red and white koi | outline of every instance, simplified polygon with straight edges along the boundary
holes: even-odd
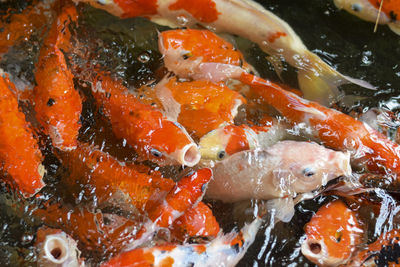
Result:
[[[205,134],[221,126],[233,123],[234,118],[238,112],[238,107],[246,102],[243,96],[236,92],[231,90],[222,83],[218,84],[203,80],[182,82],[178,82],[176,78],[172,77],[164,80],[157,84],[155,89],[158,98],[163,105],[164,113],[170,119],[176,121],[185,127],[189,134],[201,137]]]
[[[194,3],[183,0],[104,0],[100,1],[88,0],[80,0],[107,11],[117,16],[124,18],[142,16],[148,18],[157,23],[174,27],[185,27],[192,28],[199,25],[217,32],[222,32],[234,34],[250,40],[258,44],[263,51],[278,58],[283,58],[291,65],[298,69],[298,80],[305,97],[326,104],[336,101],[339,93],[338,86],[347,83],[354,83],[372,89],[371,85],[365,82],[347,77],[339,73],[322,60],[318,56],[307,49],[299,37],[288,24],[256,2],[249,0],[201,0]]]
[[[62,8],[61,12],[54,22],[45,40],[40,52],[35,78],[37,85],[33,90],[34,106],[37,119],[44,129],[45,133],[49,135],[52,141],[53,146],[61,150],[71,150],[76,148],[77,142],[78,131],[80,127],[80,116],[82,108],[81,99],[78,92],[74,88],[73,79],[73,75],[68,68],[64,55],[61,49],[68,51],[70,36],[69,25],[77,20],[77,13],[74,5],[68,5]]]
[[[158,111],[148,105],[143,104],[132,94],[128,90],[120,81],[99,73],[92,82],[92,92],[99,106],[101,106],[106,117],[110,120],[113,131],[118,138],[125,138],[129,144],[133,146],[142,158],[151,160],[163,165],[170,164],[179,164],[189,166],[194,166],[200,161],[200,154],[197,146],[187,132],[179,123],[169,120]]]
[[[84,261],[80,257],[80,251],[78,250],[76,241],[71,238],[70,236],[58,229],[53,229],[45,227],[41,227],[37,232],[36,241],[36,247],[38,251],[38,260],[37,262],[39,266],[47,266],[70,267],[76,267],[85,266]]]
[[[334,149],[351,152],[352,163],[356,165],[361,165],[373,172],[387,174],[397,182],[396,176],[400,174],[400,149],[399,145],[391,141],[382,134],[374,130],[369,126],[353,118],[338,111],[324,107],[318,103],[306,100],[294,94],[283,89],[275,84],[249,74],[243,73],[240,80],[244,83],[250,85],[254,93],[258,94],[261,100],[273,106],[291,123],[302,123],[311,128],[312,135],[317,138],[325,145]]]
[[[363,235],[364,231],[358,220],[356,213],[350,209],[340,200],[334,200],[321,207],[308,223],[305,226],[305,230],[306,238],[302,244],[301,249],[304,256],[311,261],[319,266],[337,266],[341,264],[345,264],[363,241]]]
[[[169,266],[174,267],[183,266],[200,266],[204,267],[219,266],[230,267],[235,266],[244,255],[253,242],[255,238],[262,221],[259,217],[250,224],[245,226],[239,233],[233,232],[225,235],[221,235],[207,244],[185,244],[181,245],[171,244],[162,245],[148,248],[141,248],[125,252],[113,258],[100,266],[104,267],[144,266]]]
[[[17,90],[12,82],[5,76],[0,75],[0,154],[1,170],[5,175],[3,176],[11,185],[16,187],[24,197],[28,197],[32,196],[44,187],[44,183],[42,179],[45,172],[44,166],[41,163],[43,158],[33,134],[33,133],[25,119],[25,115],[19,110],[17,97],[14,94]]]
[[[400,2],[397,0],[334,0],[335,5],[339,8],[343,9],[352,14],[364,20],[381,24],[387,24],[392,31],[400,35]]]
[[[281,123],[271,118],[270,122],[263,126],[249,126],[245,124],[241,125],[228,125],[212,131],[202,137],[199,143],[201,156],[202,160],[221,160],[238,152],[245,150],[256,149],[265,149],[274,144],[284,139],[287,135],[285,126]]]

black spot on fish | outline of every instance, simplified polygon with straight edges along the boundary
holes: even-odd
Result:
[[[129,113],[130,116],[133,116],[134,114],[133,110],[132,112],[131,110]]]
[[[390,18],[391,22],[393,22],[397,21],[397,15],[392,9],[389,13]]]
[[[235,251],[237,253],[241,252],[240,251],[240,247],[238,243],[234,244],[236,245],[231,246]]]
[[[383,266],[389,266],[389,263],[394,263],[399,264],[400,252],[400,245],[397,243],[386,246],[383,246],[375,260],[376,265],[380,267]]]
[[[195,264],[196,263],[190,262],[187,264],[187,267],[193,267]]]
[[[4,32],[5,28],[4,27],[0,27],[0,33]]]
[[[52,106],[57,102],[52,98],[49,98],[48,103],[47,101],[47,106],[51,107]]]

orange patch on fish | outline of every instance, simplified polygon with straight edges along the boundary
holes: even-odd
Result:
[[[278,38],[287,36],[288,35],[284,32],[276,32],[268,36],[268,39],[267,39],[269,43],[271,43],[275,42]]]
[[[367,0],[377,9],[379,9],[381,5],[381,1],[383,1],[382,7],[381,11],[386,14],[389,19],[393,22],[398,21],[400,20],[400,1],[396,0]]]
[[[173,11],[182,9],[185,10],[190,13],[193,17],[201,22],[206,23],[211,23],[217,20],[220,13],[217,10],[215,2],[212,0],[199,0],[193,1],[181,0],[177,0],[177,1],[169,6],[169,9]]]
[[[247,102],[241,95],[222,84],[217,84],[207,81],[178,82],[175,78],[171,78],[165,86],[170,92],[175,101],[180,104],[180,112],[177,119],[188,131],[191,134],[195,134],[198,138],[222,125],[220,124],[229,123],[233,123],[235,110],[239,104]]]
[[[114,0],[114,1],[123,11],[123,16],[124,18],[141,16],[148,16],[152,15],[157,14],[157,9],[158,7],[157,0]]]
[[[232,125],[233,126],[228,126],[224,128],[224,132],[225,134],[230,136],[226,146],[225,151],[228,155],[231,155],[237,152],[250,149],[250,148],[244,128]]]
[[[44,172],[44,168],[41,164],[42,156],[37,143],[29,126],[25,119],[25,115],[19,110],[18,101],[13,92],[18,91],[7,77],[3,78],[0,74],[0,152],[1,170],[7,174],[5,179],[10,179],[11,184],[16,186],[23,195],[27,197],[31,196],[41,189],[44,185],[42,179]]]

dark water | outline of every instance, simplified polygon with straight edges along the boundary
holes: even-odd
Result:
[[[337,10],[331,1],[303,0],[258,1],[290,24],[301,38],[307,47],[344,74],[367,81],[380,89],[375,91],[349,86],[341,88],[349,95],[356,95],[350,102],[341,105],[345,111],[382,107],[394,111],[399,110],[400,86],[400,37],[391,32],[387,26],[379,26],[377,33],[373,33],[374,24],[362,21],[346,12]],[[163,73],[161,56],[157,47],[157,30],[167,29],[142,19],[119,20],[101,11],[88,7],[81,7],[79,25],[75,32],[75,52],[67,56],[71,64],[82,66],[89,61],[91,65],[82,68],[76,80],[76,86],[85,93],[84,85],[79,79],[91,74],[91,67],[100,65],[122,79],[132,88],[157,81]],[[296,214],[290,223],[266,224],[259,232],[255,242],[238,266],[313,266],[310,262],[301,255],[300,246],[304,233],[303,228],[320,206],[336,197],[321,197],[303,202],[296,206]],[[33,266],[36,259],[33,248],[36,229],[42,224],[28,217],[28,208],[41,199],[29,203],[21,201],[4,187],[0,194],[0,266]],[[115,139],[108,124],[94,108],[93,100],[86,94],[79,140],[97,145],[122,161],[132,161],[136,160],[134,151],[121,140]],[[41,40],[40,36],[33,34],[29,41],[20,43],[1,59],[0,67],[27,83],[34,83],[33,75]],[[66,171],[54,155],[45,136],[41,136],[42,149],[46,157],[45,165],[48,171],[46,178],[49,185],[43,191],[42,200],[51,199],[76,205],[90,203],[92,199],[65,192],[59,182]],[[271,64],[257,46],[243,40],[237,40],[239,48],[259,72],[261,76],[297,87],[295,70],[286,64],[280,81]],[[371,218],[366,215],[370,242],[382,232],[389,230],[396,225],[393,220],[397,213],[393,210],[398,198],[380,190],[376,195],[382,200],[387,200],[386,214],[379,218]],[[232,207],[218,203],[212,203],[217,218],[226,231],[241,224],[230,215]],[[0,3],[1,15],[11,6],[14,12],[19,12],[26,7],[26,1]],[[178,170],[167,170],[175,174]],[[85,61],[80,61],[83,56]]]

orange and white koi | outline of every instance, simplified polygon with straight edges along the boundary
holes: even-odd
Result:
[[[358,266],[399,266],[400,256],[400,233],[398,229],[394,229],[390,231],[385,233],[384,233],[374,242],[368,245],[368,247],[364,249],[360,249],[351,259],[345,266],[349,266],[353,267]]]
[[[71,34],[68,27],[71,23],[77,20],[77,13],[74,5],[66,5],[62,10],[54,22],[47,36],[41,49],[35,77],[37,85],[33,90],[34,98],[34,106],[37,119],[44,129],[45,133],[49,135],[52,141],[53,146],[61,150],[68,150],[75,149],[77,145],[77,141],[78,131],[80,127],[80,116],[82,108],[81,99],[78,92],[74,88],[73,79],[73,75],[68,68],[62,49],[68,51]]]
[[[329,181],[342,175],[346,176],[351,175],[350,156],[348,153],[338,152],[324,147],[315,143],[291,141],[288,140],[279,142],[265,149],[248,150],[239,152],[221,161],[217,162],[213,168],[214,176],[210,183],[206,194],[209,198],[222,200],[226,202],[232,202],[249,199],[262,199],[267,200],[279,198],[291,198],[295,197],[297,193],[303,193],[310,192],[324,185]]]
[[[239,233],[232,232],[229,234],[221,235],[207,244],[186,244],[182,245],[170,244],[163,245],[147,248],[141,248],[125,252],[113,258],[107,262],[101,265],[102,267],[131,266],[155,266],[169,266],[173,267],[196,266],[202,266],[206,267],[217,266],[224,266],[228,267],[235,266],[244,255],[253,242],[260,226],[262,221],[259,217],[250,224],[245,226]]]
[[[354,83],[372,89],[371,85],[365,82],[347,77],[339,73],[322,60],[315,54],[308,50],[299,37],[288,24],[256,2],[249,0],[201,0],[194,3],[183,0],[104,0],[100,1],[86,0],[81,0],[123,18],[141,16],[148,18],[157,23],[174,27],[193,27],[199,25],[217,32],[224,32],[234,34],[250,40],[258,44],[263,51],[278,58],[283,58],[291,65],[297,68],[299,84],[304,94],[305,98],[314,100],[326,104],[336,101],[339,93],[338,86],[347,83]]]
[[[347,262],[356,250],[358,245],[362,244],[363,240],[363,229],[358,220],[356,213],[350,209],[340,200],[334,200],[321,207],[308,223],[305,225],[305,229],[306,238],[302,244],[301,249],[304,256],[311,261],[319,266],[337,266]]]
[[[28,40],[31,35],[37,30],[46,25],[49,19],[48,14],[50,5],[40,2],[34,1],[34,4],[27,7],[20,13],[16,14],[10,14],[3,16],[0,21],[0,27],[2,30],[0,33],[0,54],[6,53],[12,45],[17,45],[19,42]],[[7,22],[9,19],[9,23]]]
[[[111,122],[113,131],[118,138],[125,138],[129,144],[133,146],[142,157],[156,162],[160,164],[180,164],[188,166],[194,166],[200,161],[200,154],[197,146],[187,132],[179,123],[169,120],[163,116],[161,112],[154,109],[150,106],[141,103],[134,95],[129,93],[127,88],[119,81],[105,75],[98,74],[92,82],[92,91],[97,102],[103,109],[104,113]]]
[[[1,169],[4,174],[4,179],[9,180],[10,184],[18,189],[24,197],[29,197],[33,195],[43,188],[45,184],[42,179],[45,171],[44,167],[41,163],[43,158],[33,134],[33,133],[25,119],[25,115],[18,109],[18,101],[13,92],[17,91],[14,84],[7,77],[0,76],[0,153]]]
[[[334,0],[335,5],[339,8],[343,9],[352,14],[364,20],[373,22],[381,24],[387,24],[392,31],[400,35],[400,2],[397,0]]]
[[[236,92],[231,90],[222,83],[219,84],[204,80],[182,82],[178,82],[176,78],[172,77],[164,80],[157,84],[155,89],[158,98],[163,106],[165,115],[172,120],[176,121],[185,127],[189,133],[201,137],[205,134],[223,125],[232,124],[234,119],[238,112],[238,107],[246,102],[243,96]]]
[[[352,155],[352,163],[356,164],[361,164],[371,171],[391,175],[395,177],[400,174],[400,149],[399,145],[391,141],[382,134],[374,130],[369,126],[353,118],[338,111],[324,107],[317,103],[303,99],[294,94],[289,92],[270,82],[249,74],[243,73],[240,80],[244,83],[250,85],[254,93],[258,94],[261,99],[267,103],[273,106],[289,121],[293,123],[303,123],[312,129],[312,134],[327,146],[339,150],[346,151],[350,151]]]
[[[284,139],[287,135],[285,126],[281,123],[271,118],[270,122],[263,126],[249,126],[245,124],[239,125],[228,125],[212,131],[202,137],[199,143],[201,156],[202,160],[221,160],[238,152],[245,150],[260,148],[258,149],[264,149]]]
[[[53,229],[45,227],[41,227],[37,232],[36,240],[35,245],[38,251],[38,262],[37,260],[39,266],[49,266],[70,267],[74,267],[85,266],[84,261],[80,257],[80,251],[78,250],[76,241],[71,238],[70,236],[58,229]]]

